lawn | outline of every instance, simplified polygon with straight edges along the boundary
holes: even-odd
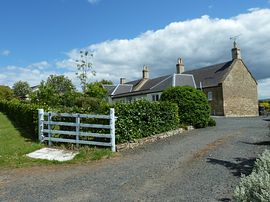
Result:
[[[15,128],[14,126],[4,114],[0,113],[0,168],[14,168],[25,167],[46,165],[59,164],[81,163],[85,163],[94,160],[98,160],[104,158],[108,158],[112,156],[112,152],[108,149],[101,149],[86,147],[81,147],[79,150],[80,152],[73,160],[66,162],[51,161],[45,160],[33,159],[26,156],[26,154],[46,146],[30,139],[26,132],[25,132],[19,127]]]

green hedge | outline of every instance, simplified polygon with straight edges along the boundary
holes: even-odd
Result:
[[[151,102],[144,100],[140,100],[125,104],[118,103],[113,106],[115,110],[117,118],[116,125],[116,142],[119,143],[127,142],[132,140],[149,136],[167,131],[178,128],[179,126],[178,108],[176,104],[167,102]],[[42,108],[46,111],[48,111],[48,107],[40,107],[37,105],[29,104],[25,104],[18,101],[0,101],[0,111],[6,114],[12,122],[29,131],[33,139],[37,139],[38,116],[37,111],[38,108]],[[81,110],[77,109],[80,110],[75,113],[91,113],[82,108]],[[65,108],[64,111],[67,112],[75,112],[74,109]],[[64,112],[60,109],[55,109],[51,111]],[[109,112],[109,109],[106,111]]]
[[[189,86],[176,86],[178,87],[173,87],[169,88],[162,93],[161,97],[161,101],[167,101],[172,102],[177,104],[179,108],[179,113],[180,123],[183,124],[191,125],[197,128],[202,128],[208,126],[208,122],[211,121],[210,125],[215,125],[215,121],[211,119],[210,118],[210,107],[208,103],[208,101],[205,94],[201,91]]]
[[[15,126],[18,126],[26,132],[28,133],[27,135],[33,139],[38,139],[38,129],[37,131],[38,123],[38,113],[37,109],[40,108],[36,105],[23,103],[17,100],[13,100],[11,101],[0,101],[0,111],[7,115],[10,120],[12,121]]]
[[[116,123],[116,142],[119,143],[127,142],[132,140],[149,136],[171,130],[176,129],[179,125],[178,109],[177,105],[172,103],[166,102],[151,102],[144,100],[140,100],[124,104],[122,103],[118,103],[114,105],[116,116],[118,117]]]

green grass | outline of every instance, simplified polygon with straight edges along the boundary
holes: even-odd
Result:
[[[73,160],[64,162],[52,161],[28,158],[26,154],[41,148],[45,146],[38,143],[29,138],[30,136],[20,128],[15,128],[9,120],[4,114],[0,113],[0,168],[16,168],[25,167],[46,165],[63,164],[86,163],[87,162],[104,158],[109,158],[114,154],[108,149],[102,149],[87,147],[82,147],[79,149],[79,153]]]

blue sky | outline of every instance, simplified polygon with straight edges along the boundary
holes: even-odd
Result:
[[[242,49],[243,58],[247,58],[246,62],[255,76],[264,86],[260,97],[268,97],[266,88],[270,81],[270,71],[266,71],[267,60],[259,59],[259,66],[251,57],[261,57],[260,50],[253,50],[254,45],[260,46],[267,52],[269,37],[269,32],[267,24],[270,4],[269,0],[191,0],[187,1],[173,0],[58,0],[0,0],[0,71],[0,84],[10,85],[19,79],[26,80],[32,85],[37,84],[40,80],[45,79],[50,73],[64,74],[75,80],[74,68],[71,62],[77,55],[79,49],[88,49],[94,51],[94,67],[98,74],[95,79],[105,78],[118,82],[118,77],[125,77],[130,80],[140,76],[142,64],[150,65],[151,76],[156,76],[166,73],[174,64],[178,56],[185,56],[184,60],[187,68],[196,67],[229,60],[231,43],[228,36],[240,34],[239,44]],[[253,28],[248,24],[254,21],[255,24],[260,24],[259,30],[251,34]],[[220,55],[216,53],[207,55],[206,53],[214,50],[219,51]],[[181,30],[184,25],[185,31]],[[170,37],[176,41],[171,41]]]

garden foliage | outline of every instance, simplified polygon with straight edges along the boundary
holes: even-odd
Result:
[[[14,99],[14,94],[12,90],[13,89],[11,89],[7,86],[0,85],[0,101],[3,100],[10,100]]]
[[[132,140],[149,136],[171,130],[176,129],[179,125],[178,108],[176,104],[167,102],[151,102],[144,100],[140,100],[132,102],[126,104],[120,103],[115,104],[115,110],[117,118],[116,125],[116,139],[117,143],[127,142]]]
[[[39,108],[38,105],[30,104],[23,103],[17,100],[14,100],[10,101],[0,101],[0,111],[6,114],[11,121],[17,126],[21,127],[22,128],[29,133],[28,135],[33,139],[37,139],[38,137],[37,133],[38,129],[38,114],[37,109]]]
[[[189,86],[178,86],[176,87],[172,87],[164,91],[161,96],[161,101],[167,101],[172,102],[177,104],[179,109],[179,115],[180,123],[183,124],[192,125],[197,128],[200,128],[208,126],[208,123],[211,120],[211,125],[215,126],[215,124],[214,120],[210,119],[210,107],[208,103],[207,99],[204,93],[201,91]]]
[[[270,191],[269,193],[270,187],[270,152],[269,150],[265,150],[261,156],[256,160],[255,166],[252,173],[248,176],[242,178],[239,186],[237,186],[234,192],[234,199],[235,201],[244,202],[269,202],[270,200]]]

